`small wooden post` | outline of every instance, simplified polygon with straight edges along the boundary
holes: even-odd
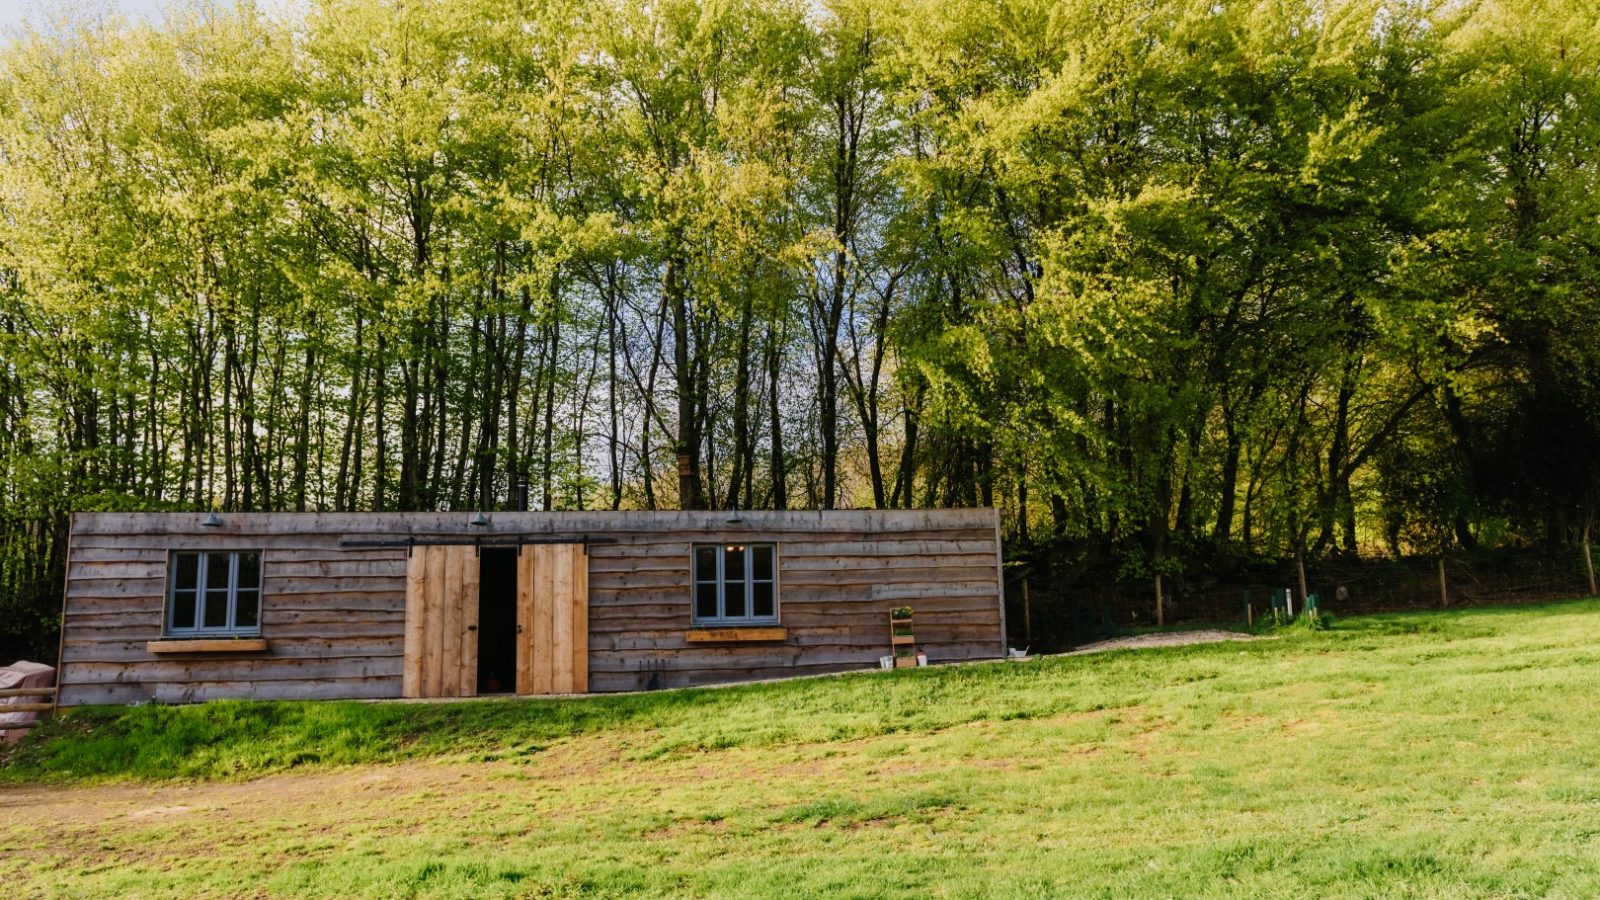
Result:
[[[1296,552],[1296,560],[1299,594],[1303,605],[1308,593],[1304,556],[1304,538],[1302,537],[1297,541]],[[1288,617],[1293,618],[1293,605],[1291,601],[1288,605]]]
[[[1155,575],[1156,620],[1157,627],[1164,627],[1164,618],[1162,582],[1162,574],[1158,571]]]
[[[1591,541],[1591,534],[1593,522],[1592,515],[1585,523],[1582,544],[1590,596],[1600,594],[1600,589],[1597,589],[1595,570],[1592,556]]]
[[[1029,594],[1029,587],[1027,579],[1025,575],[1022,581],[1022,597],[1024,610],[1024,628],[1025,646],[1032,647],[1031,630],[1031,604]]]
[[[1438,580],[1441,604],[1444,608],[1449,606],[1449,598],[1447,588],[1445,560],[1442,554],[1438,560]]]

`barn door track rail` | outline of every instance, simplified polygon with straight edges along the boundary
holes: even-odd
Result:
[[[422,534],[400,538],[378,539],[341,539],[339,546],[343,548],[383,548],[406,547],[408,558],[412,548],[422,546],[472,546],[480,549],[486,547],[518,547],[529,545],[583,544],[586,554],[589,544],[617,544],[617,538],[593,537],[586,535],[526,535],[508,534],[498,535]]]

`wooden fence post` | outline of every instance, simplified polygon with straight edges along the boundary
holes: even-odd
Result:
[[[1297,541],[1296,552],[1296,560],[1298,585],[1303,607],[1309,592],[1307,582],[1304,557],[1304,536]],[[1288,609],[1292,618],[1292,603]]]
[[[1024,612],[1025,647],[1032,647],[1031,632],[1031,607],[1028,581],[1025,575],[1022,581],[1022,596]]]
[[[1442,554],[1438,559],[1438,579],[1441,603],[1443,607],[1449,607],[1449,600],[1447,586],[1445,564],[1445,559]]]
[[[1591,533],[1594,520],[1592,514],[1585,522],[1582,545],[1590,596],[1600,595],[1600,589],[1597,589],[1595,572],[1591,546]]]

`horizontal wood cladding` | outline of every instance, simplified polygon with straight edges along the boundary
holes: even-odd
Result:
[[[873,667],[892,648],[885,615],[892,606],[916,608],[917,646],[935,662],[998,657],[1003,651],[996,511],[964,510],[743,512],[737,525],[723,512],[657,512],[491,513],[488,527],[469,526],[470,513],[338,514],[221,514],[221,527],[203,527],[204,513],[98,513],[74,515],[65,599],[61,703],[189,702],[220,698],[383,698],[400,696],[406,616],[407,547],[343,546],[344,541],[587,539],[590,691],[611,691],[750,680]],[[262,550],[261,634],[267,649],[228,653],[164,652],[165,594],[169,554],[182,550]],[[690,616],[691,552],[696,543],[776,543],[781,638],[701,640]]]

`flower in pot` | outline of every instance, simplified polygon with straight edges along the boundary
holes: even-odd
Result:
[[[891,609],[891,618],[895,620],[908,620],[912,618],[912,608],[909,606],[902,606]]]

